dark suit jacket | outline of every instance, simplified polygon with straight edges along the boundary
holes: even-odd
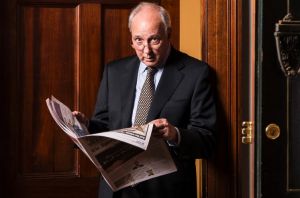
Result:
[[[189,198],[196,197],[195,158],[206,158],[211,155],[215,142],[214,135],[216,118],[215,107],[212,90],[209,79],[209,66],[205,63],[178,51],[172,48],[159,83],[157,87],[147,120],[151,121],[158,118],[165,118],[180,130],[181,140],[179,147],[168,147],[179,171],[173,173],[143,182],[136,187],[143,198],[149,197],[154,198],[168,198],[185,197]],[[89,130],[96,132],[117,129],[131,126],[131,118],[134,100],[138,69],[140,61],[136,56],[133,56],[109,63],[105,68],[100,88],[98,94],[94,115],[90,122]],[[116,197],[122,197],[133,188],[131,187],[113,194],[105,184],[100,185],[101,198]],[[126,196],[134,198],[134,195],[129,195],[131,192]]]

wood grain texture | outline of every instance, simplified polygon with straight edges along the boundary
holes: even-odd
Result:
[[[241,24],[242,14],[240,11],[242,7],[241,1],[233,0],[215,0],[211,1],[203,0],[203,27],[204,31],[203,44],[203,59],[212,66],[214,74],[214,82],[217,94],[218,108],[217,150],[214,157],[205,164],[204,178],[206,179],[204,188],[204,197],[215,198],[227,198],[237,197],[238,183],[237,184],[238,171],[238,147],[240,144],[239,133],[241,120],[240,103],[240,84],[242,79],[239,78],[242,67],[241,53],[242,49],[242,44],[241,39],[242,33]]]

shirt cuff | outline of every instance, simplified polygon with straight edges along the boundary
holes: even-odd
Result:
[[[173,141],[167,141],[168,145],[171,146],[179,146],[181,141],[181,135],[179,130],[176,126],[175,129],[177,133],[177,142]]]

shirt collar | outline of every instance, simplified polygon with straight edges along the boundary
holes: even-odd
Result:
[[[140,62],[139,69],[138,73],[141,74],[146,71],[147,66],[142,62]]]

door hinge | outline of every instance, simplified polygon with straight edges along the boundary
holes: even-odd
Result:
[[[242,122],[242,143],[245,144],[252,144],[253,142],[254,137],[253,136],[253,122],[249,121],[246,121]]]

